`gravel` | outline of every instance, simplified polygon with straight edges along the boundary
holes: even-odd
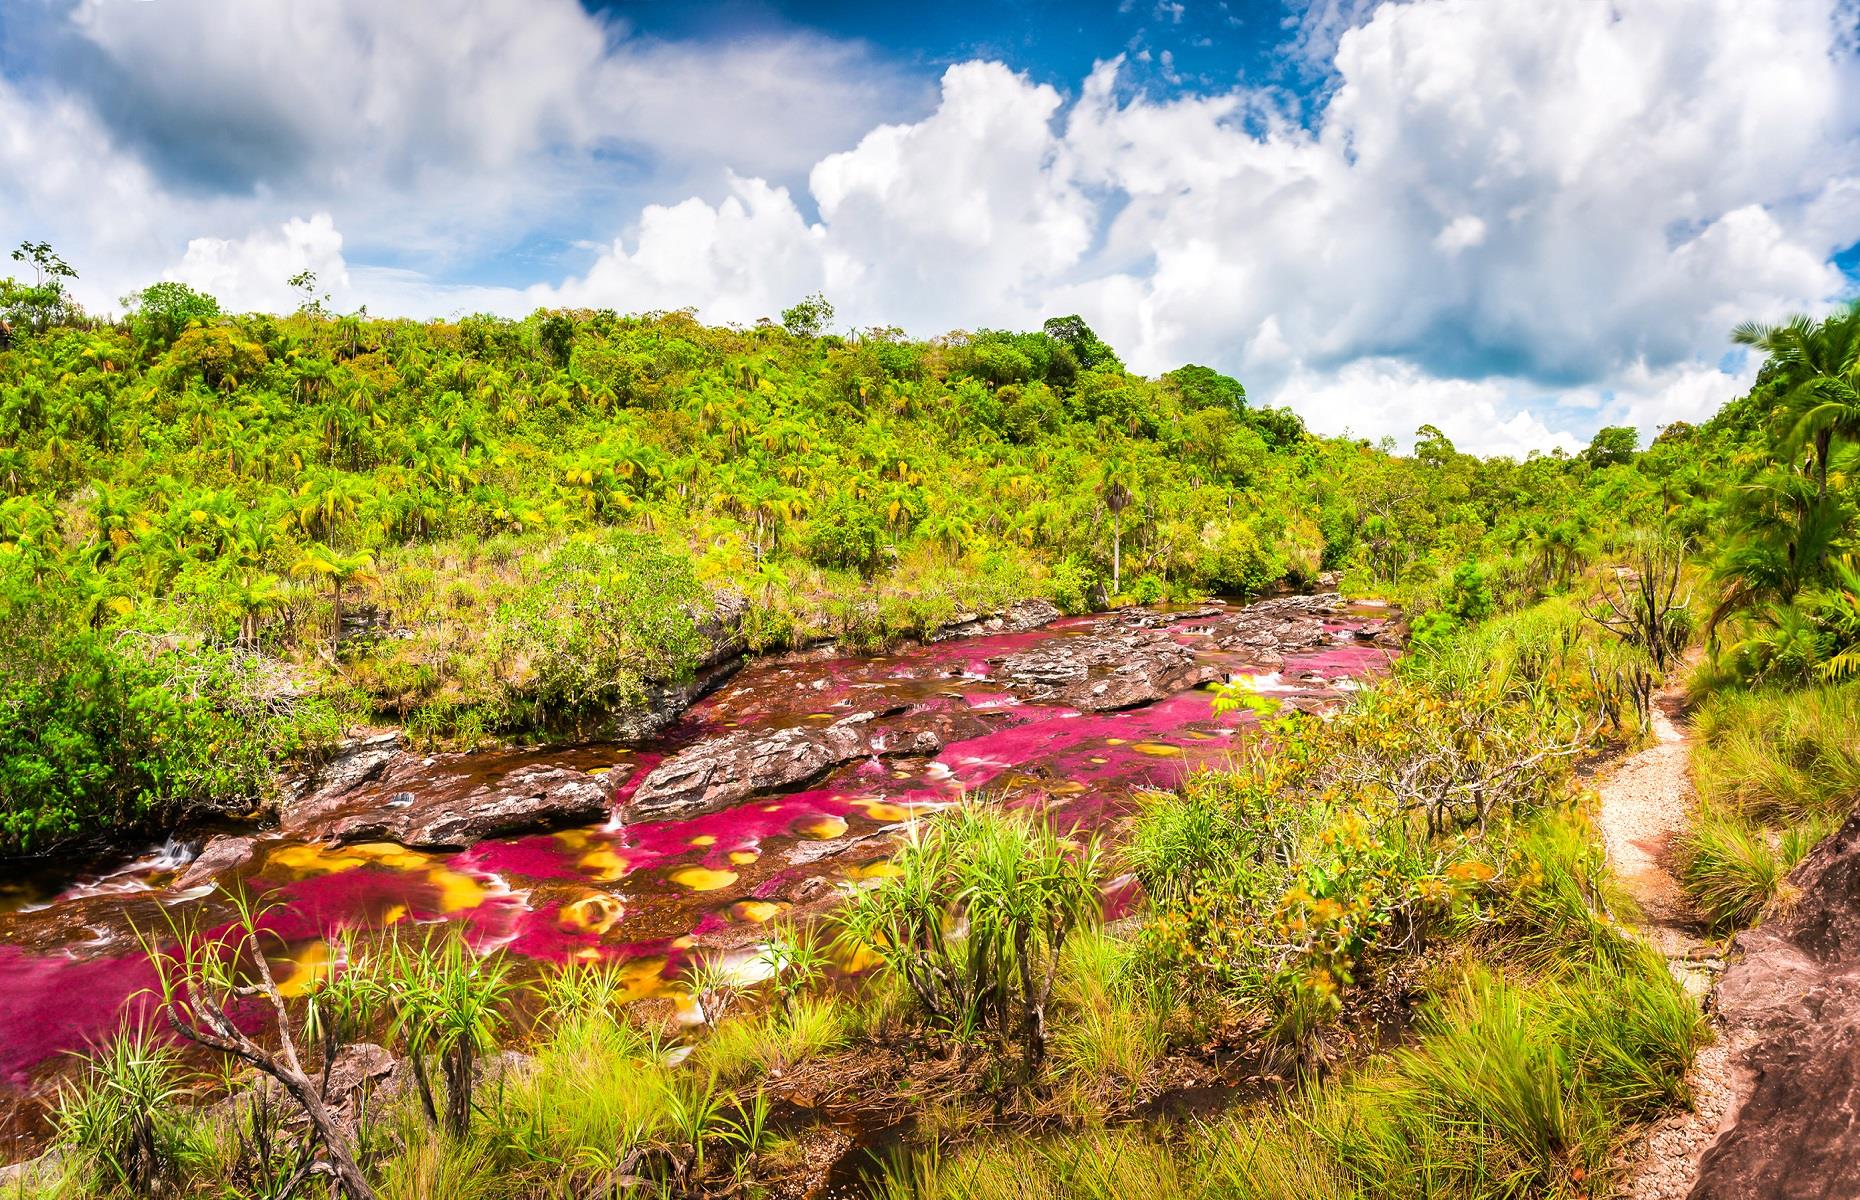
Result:
[[[1641,910],[1640,931],[1664,955],[1675,977],[1697,998],[1706,996],[1723,965],[1672,870],[1675,840],[1689,825],[1697,800],[1689,774],[1690,735],[1681,715],[1686,695],[1675,685],[1657,696],[1653,720],[1654,744],[1624,759],[1599,785],[1599,822],[1610,864]],[[1688,1078],[1694,1105],[1659,1120],[1624,1148],[1616,1160],[1619,1181],[1613,1195],[1634,1200],[1683,1200],[1694,1186],[1702,1153],[1735,1112],[1743,1086],[1732,1067],[1728,1048],[1720,1041],[1699,1051]]]

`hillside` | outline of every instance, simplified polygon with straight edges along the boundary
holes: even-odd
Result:
[[[101,828],[164,828],[185,808],[242,809],[263,800],[273,757],[317,753],[354,722],[403,724],[415,738],[469,745],[495,738],[557,739],[625,729],[714,648],[719,593],[747,597],[739,634],[758,651],[831,638],[874,646],[1037,595],[1073,613],[1112,603],[1259,592],[1344,567],[1379,581],[1423,584],[1490,546],[1520,556],[1516,570],[1567,576],[1576,541],[1654,511],[1662,492],[1694,487],[1699,457],[1670,444],[1623,470],[1602,438],[1587,458],[1476,463],[1434,433],[1411,461],[1346,440],[1310,436],[1291,412],[1250,406],[1238,382],[1192,365],[1153,380],[1135,376],[1075,317],[1033,333],[974,332],[917,343],[889,330],[824,335],[825,302],[804,301],[778,327],[708,328],[682,313],[539,312],[528,319],[419,323],[327,314],[313,297],[295,317],[220,316],[211,298],[165,283],[146,289],[123,322],[58,324],[0,354],[0,605],[9,616],[0,654],[11,689],[0,718],[0,837],[13,851],[42,849]]]

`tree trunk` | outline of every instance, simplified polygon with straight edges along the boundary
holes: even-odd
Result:
[[[1114,569],[1113,590],[1113,595],[1121,593],[1121,513],[1114,513],[1114,550],[1113,565]]]

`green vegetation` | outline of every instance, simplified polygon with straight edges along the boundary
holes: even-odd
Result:
[[[703,1028],[625,1006],[617,967],[577,964],[527,982],[455,941],[341,948],[331,976],[300,1001],[277,995],[252,904],[229,934],[160,953],[165,1011],[224,1060],[235,1093],[267,1076],[275,1100],[198,1116],[179,1105],[194,1070],[133,1036],[100,1049],[58,1106],[66,1194],[216,1194],[322,1162],[346,1196],[762,1195],[806,1174],[822,1096],[858,1092],[905,1143],[874,1186],[890,1197],[1574,1197],[1607,1194],[1615,1151],[1642,1124],[1686,1102],[1686,1066],[1707,1032],[1698,1008],[1638,936],[1587,817],[1579,763],[1652,736],[1660,683],[1691,671],[1701,806],[1680,869],[1707,920],[1728,933],[1786,899],[1788,870],[1860,800],[1860,576],[1854,562],[1857,315],[1738,332],[1770,356],[1753,390],[1701,427],[1671,426],[1642,451],[1631,429],[1604,429],[1582,455],[1479,461],[1424,425],[1412,453],[1313,436],[1206,367],[1136,378],[1078,318],[915,343],[886,329],[841,337],[819,295],[752,329],[702,327],[687,315],[565,312],[423,324],[331,316],[306,278],[304,310],[289,318],[221,316],[207,298],[150,288],[117,326],[58,307],[64,276],[23,248],[40,271],[0,360],[1,834],[9,851],[52,845],[110,823],[168,823],[192,804],[261,804],[269,757],[314,754],[359,714],[398,720],[430,739],[582,735],[695,669],[722,588],[746,597],[745,637],[763,649],[830,634],[868,645],[1036,593],[1072,609],[1300,582],[1337,569],[1349,590],[1400,600],[1415,634],[1397,669],[1329,719],[1293,714],[1269,723],[1273,752],[1193,775],[1100,845],[979,801],[924,823],[826,927],[774,928],[759,953],[689,962],[679,979]],[[341,1046],[374,1037],[413,1057],[409,1084],[345,1124],[321,1106],[316,1074]],[[1098,887],[1129,871],[1147,898],[1130,920],[1099,923]],[[266,1035],[254,1041],[225,1016],[237,999],[270,1001]],[[1220,1110],[1174,1119],[1169,1101],[1206,1089]]]
[[[721,589],[746,597],[745,636],[759,650],[832,637],[870,646],[1038,594],[1073,612],[1124,601],[1249,593],[1342,568],[1354,585],[1410,602],[1428,638],[1571,582],[1630,529],[1668,516],[1683,536],[1711,527],[1719,501],[1700,481],[1730,437],[1677,431],[1648,450],[1482,462],[1427,426],[1411,460],[1354,441],[1311,437],[1291,412],[1251,406],[1239,382],[1192,364],[1152,380],[1133,375],[1078,317],[1057,317],[1038,332],[980,331],[915,342],[890,329],[831,333],[832,305],[815,296],[753,329],[704,327],[686,313],[541,312],[522,320],[398,321],[330,313],[309,277],[294,316],[222,315],[212,298],[166,282],[126,298],[128,315],[113,323],[86,318],[63,292],[73,269],[36,244],[20,250],[36,282],[5,285],[12,340],[0,353],[0,675],[0,853],[42,850],[101,831],[167,828],[193,810],[243,811],[268,799],[263,762],[317,753],[357,718],[399,723],[425,741],[591,736],[647,703],[653,683],[682,678],[706,648],[704,629]]]

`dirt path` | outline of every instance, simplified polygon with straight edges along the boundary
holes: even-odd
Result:
[[[1641,909],[1641,932],[1666,958],[1674,974],[1694,996],[1704,998],[1723,964],[1716,956],[1717,944],[1705,939],[1696,914],[1672,870],[1675,840],[1688,826],[1696,802],[1689,771],[1689,731],[1684,718],[1685,692],[1675,683],[1657,695],[1653,719],[1654,744],[1630,756],[1599,782],[1599,822],[1610,864]],[[1694,1108],[1662,1119],[1622,1153],[1620,1183],[1614,1194],[1624,1200],[1682,1200],[1693,1187],[1700,1155],[1719,1130],[1735,1099],[1728,1052],[1720,1041],[1699,1051],[1690,1080]]]

